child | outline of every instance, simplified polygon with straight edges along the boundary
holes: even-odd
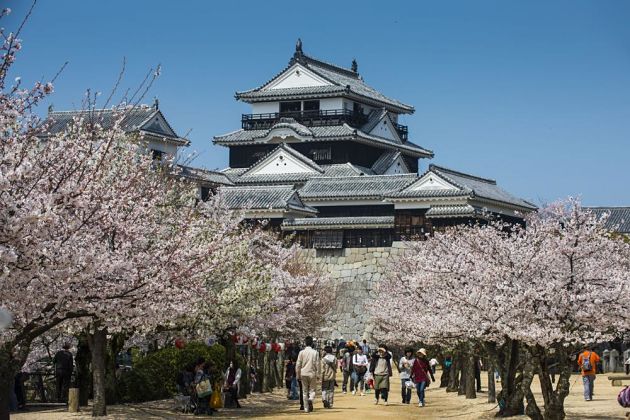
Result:
[[[372,373],[371,374],[368,370],[365,375],[366,391],[366,394],[369,394],[370,390],[374,388],[374,379]]]
[[[332,347],[327,345],[324,349],[325,355],[321,361],[321,374],[322,386],[321,384],[323,406],[329,409],[333,407],[335,378],[337,370],[337,361],[335,357],[332,353]]]

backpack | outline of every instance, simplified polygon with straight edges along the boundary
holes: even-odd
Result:
[[[592,370],[592,367],[590,359],[591,355],[591,352],[588,352],[588,356],[582,355],[582,360],[581,367],[582,371],[588,371]]]
[[[630,408],[630,387],[626,386],[625,388],[620,391],[618,395],[617,400],[620,405],[625,408]]]

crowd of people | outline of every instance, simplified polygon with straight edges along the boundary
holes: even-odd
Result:
[[[333,408],[337,374],[340,369],[342,376],[341,391],[345,394],[350,391],[354,395],[364,396],[374,391],[374,404],[388,405],[391,385],[393,355],[386,345],[380,345],[372,352],[366,341],[358,342],[342,342],[335,350],[331,344],[324,346],[322,354],[314,348],[314,341],[312,337],[306,337],[305,346],[293,361],[292,357],[287,361],[285,379],[288,399],[300,399],[300,409],[308,413],[313,411],[317,385],[320,385],[323,408]],[[434,379],[434,375],[437,359],[429,360],[425,348],[415,351],[407,347],[398,364],[401,380],[400,387],[402,404],[411,404],[412,390],[416,391],[419,407],[425,407],[425,390]]]
[[[217,378],[217,374],[213,372],[212,365],[203,358],[199,357],[195,363],[188,366],[177,376],[177,385],[178,393],[186,398],[187,403],[187,407],[197,415],[211,415],[216,412],[218,407],[226,406],[231,406],[237,408],[241,408],[239,400],[238,402],[242,372],[234,361],[230,361],[229,365],[223,375]],[[221,394],[226,395],[223,399]],[[217,389],[217,384],[220,389]]]

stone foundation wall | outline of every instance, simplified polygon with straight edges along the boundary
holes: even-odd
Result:
[[[308,263],[330,274],[334,283],[335,293],[335,304],[323,332],[324,337],[351,339],[364,338],[371,341],[372,328],[367,321],[368,317],[365,312],[366,301],[371,297],[376,284],[381,278],[387,267],[389,261],[400,253],[403,247],[403,242],[394,242],[392,247],[354,248],[348,248],[336,250],[325,250],[307,249],[300,251]]]

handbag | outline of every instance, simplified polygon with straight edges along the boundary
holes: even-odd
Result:
[[[220,392],[213,392],[211,397],[210,400],[210,407],[214,409],[224,408],[223,407],[223,403],[222,396]]]
[[[212,387],[209,379],[204,379],[196,385],[195,390],[199,398],[203,398],[208,396],[212,394]]]
[[[408,379],[405,383],[405,388],[407,389],[411,389],[415,388],[415,385],[413,381],[409,380]]]

